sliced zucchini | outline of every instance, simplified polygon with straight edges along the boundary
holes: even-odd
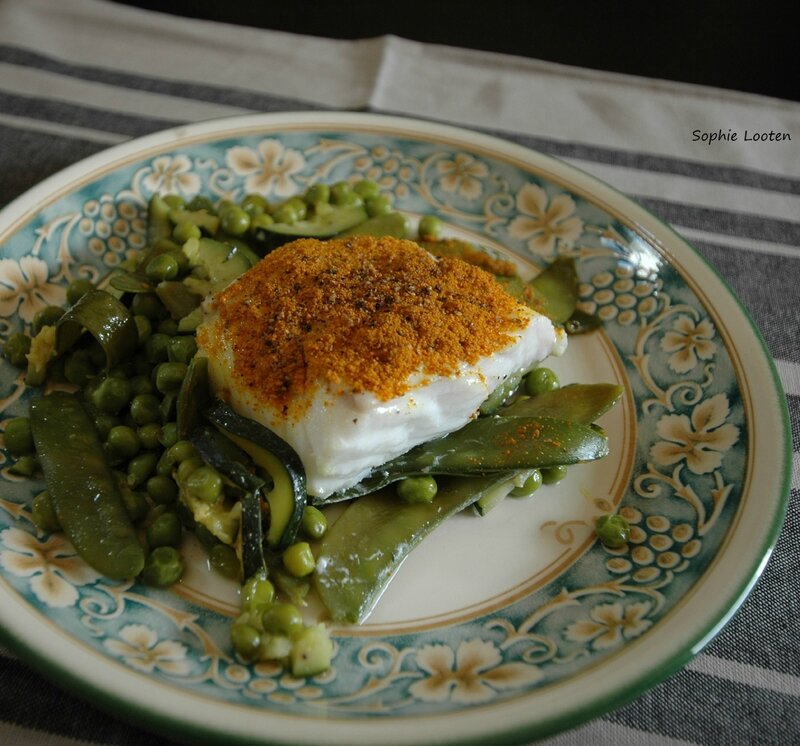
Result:
[[[184,244],[182,250],[193,269],[192,274],[182,282],[193,292],[203,295],[216,291],[227,285],[249,269],[258,261],[258,255],[242,245],[232,246],[224,242],[209,238],[189,238]]]
[[[248,455],[240,449],[227,437],[214,428],[204,427],[195,430],[192,435],[192,441],[205,461],[242,490],[241,505],[241,547],[240,556],[244,578],[250,577],[267,568],[263,545],[264,539],[261,509],[261,495],[266,483],[252,472],[253,465]]]
[[[280,549],[290,545],[295,541],[302,522],[303,510],[306,504],[306,489],[304,469],[298,455],[291,446],[263,425],[239,415],[227,404],[217,400],[204,412],[207,420],[217,427],[240,448],[250,456],[258,467],[269,475],[274,485],[265,496],[270,509],[270,523],[267,532],[267,543],[271,548]]]

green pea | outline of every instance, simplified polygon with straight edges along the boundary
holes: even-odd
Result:
[[[156,422],[151,422],[139,427],[137,432],[142,446],[145,450],[154,450],[160,447],[161,425]]]
[[[105,367],[107,359],[105,351],[100,343],[92,337],[90,344],[85,348],[95,368],[99,370]]]
[[[550,485],[558,483],[566,476],[568,469],[567,465],[559,465],[541,469],[542,479],[542,483],[546,485]]]
[[[35,448],[29,417],[18,416],[8,420],[4,432],[4,439],[5,447],[11,455],[17,457],[34,452]]]
[[[134,315],[142,315],[153,321],[158,321],[168,316],[168,311],[156,294],[152,293],[136,293],[131,301],[130,310]]]
[[[161,475],[157,473],[149,478],[145,484],[145,489],[155,504],[162,505],[168,505],[172,504],[177,500],[179,492],[178,486],[170,476],[166,475]]]
[[[165,318],[158,322],[156,329],[158,333],[164,334],[170,337],[175,336],[179,331],[178,323],[175,319],[169,318]]]
[[[170,546],[176,548],[180,547],[182,532],[182,527],[179,519],[176,513],[168,511],[159,515],[146,526],[146,536],[148,544],[152,547]]]
[[[283,565],[293,577],[304,577],[313,572],[316,564],[310,545],[306,542],[297,542],[291,545],[283,552],[282,557]]]
[[[153,257],[147,264],[145,268],[145,274],[151,281],[158,282],[172,280],[178,277],[180,267],[178,261],[171,253],[167,252]]]
[[[537,469],[531,472],[522,485],[511,490],[510,496],[515,497],[526,497],[531,495],[543,484],[543,478],[541,470]]]
[[[178,442],[178,430],[176,422],[166,422],[161,429],[161,434],[159,439],[161,446],[167,449],[171,448],[174,444]]]
[[[209,198],[203,195],[195,195],[186,206],[186,209],[190,212],[194,212],[204,210],[211,214],[215,212],[214,204]]]
[[[81,387],[85,386],[92,377],[96,374],[96,370],[87,352],[83,350],[78,350],[68,355],[64,360],[64,376],[68,382]]]
[[[164,394],[171,393],[176,393],[180,388],[182,382],[186,375],[188,368],[187,363],[177,362],[165,362],[160,364],[156,370],[155,376],[155,384],[158,391]]]
[[[252,232],[256,232],[260,228],[266,228],[275,223],[276,221],[272,215],[265,213],[264,214],[254,215],[251,219],[251,223],[250,227]]]
[[[34,454],[26,454],[18,458],[14,464],[9,467],[9,472],[19,476],[29,477],[33,475],[38,468],[38,461]]]
[[[270,207],[267,199],[259,193],[250,193],[244,197],[241,203],[242,209],[249,213],[251,217],[269,212]]]
[[[377,197],[379,194],[379,186],[375,181],[368,179],[364,179],[357,182],[353,185],[353,191],[360,197],[365,200]]]
[[[122,379],[129,379],[133,374],[133,368],[131,362],[127,362],[116,366],[108,371],[107,375],[109,378]]]
[[[389,214],[392,210],[392,203],[390,199],[383,195],[379,195],[365,200],[365,208],[368,216],[372,217]]]
[[[421,239],[431,241],[441,239],[443,225],[441,220],[436,215],[426,215],[419,220],[418,229],[418,234]]]
[[[159,421],[161,417],[160,407],[160,403],[157,397],[152,394],[138,394],[131,399],[130,406],[130,415],[132,420],[135,425],[140,426],[153,422]]]
[[[397,493],[400,498],[410,503],[424,503],[431,502],[434,498],[438,490],[438,486],[434,478],[429,476],[422,476],[418,477],[409,477],[398,482],[397,489]]]
[[[630,531],[630,526],[627,520],[623,517],[617,514],[607,514],[597,518],[595,525],[596,534],[603,544],[611,548],[619,548],[625,545],[629,539]]]
[[[196,469],[206,466],[200,457],[194,457],[180,462],[177,467],[176,472],[177,480],[179,484],[185,484]]]
[[[243,611],[261,613],[274,602],[275,596],[275,587],[264,574],[257,574],[247,579],[243,585],[241,591],[241,601]]]
[[[139,451],[141,447],[141,440],[136,430],[126,425],[118,425],[111,428],[107,436],[106,441],[107,448],[112,458],[117,458],[121,460],[129,460],[135,456]]]
[[[265,631],[270,634],[291,637],[295,636],[304,626],[303,618],[300,612],[294,605],[284,602],[279,602],[273,604],[266,609],[262,616],[262,624]]]
[[[239,578],[241,569],[240,561],[234,548],[222,543],[217,543],[209,551],[209,562],[211,567],[217,572],[226,577],[233,579]]]
[[[354,192],[351,184],[346,181],[338,181],[330,187],[330,200],[333,204],[338,205],[351,204],[350,200],[352,200],[354,194],[357,199],[358,195]]]
[[[250,226],[251,216],[247,211],[237,206],[231,206],[224,211],[221,215],[221,226],[223,231],[231,235],[238,236],[242,235],[247,232]]]
[[[166,587],[178,581],[184,572],[185,564],[180,552],[173,546],[159,546],[152,550],[146,558],[143,574],[144,581],[148,584],[160,587]]]
[[[197,449],[191,441],[185,440],[180,440],[168,449],[168,456],[172,464],[180,464],[180,463],[197,457]]]
[[[137,524],[145,518],[149,509],[149,504],[145,496],[139,491],[133,490],[128,483],[126,473],[116,470],[114,470],[114,477],[121,495],[125,509],[132,521]]]
[[[173,227],[172,236],[178,243],[183,244],[191,238],[200,239],[202,235],[201,229],[195,223],[188,221],[181,221]]]
[[[131,400],[133,394],[131,382],[125,378],[113,377],[106,377],[93,391],[91,395],[91,403],[100,411],[109,414],[116,414],[122,410]]]
[[[176,362],[188,364],[195,355],[197,351],[197,344],[194,335],[180,335],[170,338],[168,345],[168,360],[171,362]]]
[[[161,454],[156,465],[156,475],[163,476],[171,476],[173,472],[173,465],[170,461],[168,455],[168,450],[164,450]]]
[[[23,333],[18,332],[10,334],[3,346],[3,355],[14,366],[18,368],[22,368],[26,367],[28,362],[26,355],[30,352],[31,344],[31,338]]]
[[[46,306],[35,313],[32,322],[32,332],[33,336],[39,333],[44,326],[54,326],[65,312],[65,309],[59,306]]]
[[[538,367],[525,375],[525,387],[526,393],[533,396],[559,388],[559,380],[555,372],[546,367]]]
[[[132,388],[134,397],[143,394],[152,394],[155,392],[155,388],[148,375],[143,374],[139,374],[130,378]]]
[[[135,489],[145,484],[150,477],[154,474],[159,455],[152,453],[143,453],[136,456],[128,462],[127,476],[127,480],[130,487]]]
[[[204,502],[212,503],[217,501],[223,494],[223,483],[220,475],[214,468],[207,466],[202,466],[192,472],[186,481],[186,487],[189,493],[196,498]]]
[[[168,348],[170,336],[162,333],[156,332],[145,341],[145,354],[146,358],[151,364],[155,364],[167,361],[168,357]]]
[[[101,439],[106,440],[112,428],[121,424],[122,424],[120,417],[100,412],[96,412],[93,416],[94,425]]]
[[[262,639],[261,632],[253,626],[246,624],[234,624],[231,628],[231,642],[235,652],[245,661],[252,661],[257,657],[260,650]]]
[[[311,205],[317,205],[322,203],[326,203],[330,201],[330,187],[324,183],[318,183],[309,187],[305,194],[305,201]]]
[[[68,286],[66,290],[66,297],[68,305],[73,305],[87,293],[94,289],[94,284],[90,279],[84,278],[79,278],[72,281]]]
[[[287,200],[285,204],[289,206],[296,211],[298,221],[299,220],[305,220],[308,216],[308,205],[302,197],[298,196],[294,196]]]
[[[327,530],[327,520],[325,515],[318,508],[309,505],[304,507],[301,526],[304,533],[310,538],[314,540],[318,540],[322,538]]]
[[[36,526],[42,531],[51,532],[59,531],[61,528],[60,523],[54,508],[49,491],[42,491],[33,498],[31,505],[31,519]]]
[[[299,218],[296,210],[288,205],[284,204],[276,208],[272,215],[274,221],[278,223],[291,224],[298,222]]]

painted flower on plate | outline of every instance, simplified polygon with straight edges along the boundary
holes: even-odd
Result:
[[[180,193],[187,195],[195,195],[200,189],[201,184],[199,177],[192,170],[192,160],[183,155],[171,156],[164,155],[154,159],[151,165],[152,169],[143,182],[146,187],[153,192]]]
[[[591,643],[591,647],[597,650],[605,650],[618,644],[624,640],[638,637],[652,625],[652,621],[646,618],[653,607],[649,602],[636,602],[625,605],[619,602],[595,605],[589,612],[589,618],[568,625],[564,632],[565,637],[573,642]]]
[[[689,417],[685,415],[669,414],[662,417],[658,422],[656,428],[657,434],[663,439],[652,446],[651,455],[656,462],[662,465],[672,465],[684,460],[691,471],[697,474],[705,474],[713,471],[721,465],[722,457],[738,440],[739,428],[731,423],[726,422],[730,412],[728,399],[725,394],[719,393],[697,404]]]
[[[672,329],[665,334],[661,342],[661,349],[670,354],[669,363],[670,368],[677,373],[687,373],[697,365],[698,360],[709,360],[714,356],[716,349],[716,344],[710,340],[715,336],[715,328],[706,318],[697,323],[687,315],[680,315],[676,320]]]
[[[551,253],[559,241],[571,245],[580,237],[583,231],[583,221],[575,214],[576,206],[572,198],[565,194],[559,194],[550,198],[544,190],[536,184],[528,183],[521,188],[516,197],[516,205],[520,214],[511,221],[508,227],[509,234],[514,238],[527,241],[527,246],[531,251],[544,254]]]
[[[286,147],[277,139],[265,139],[260,142],[256,149],[244,146],[236,146],[229,149],[226,154],[226,163],[237,175],[245,176],[245,188],[247,192],[266,194],[273,193],[280,197],[287,197],[295,193],[297,186],[293,177],[302,171],[305,165],[305,159],[301,152]]]
[[[436,644],[423,646],[416,654],[417,664],[426,675],[411,685],[408,691],[417,698],[427,702],[443,702],[448,700],[467,704],[490,701],[498,691],[517,688],[534,683],[543,677],[538,667],[521,662],[504,663],[501,653],[492,642],[476,639],[461,642],[455,651],[449,646]]]
[[[146,625],[131,624],[122,628],[119,633],[119,639],[110,638],[104,641],[106,648],[119,657],[128,665],[138,670],[148,673],[159,671],[172,675],[184,675],[189,671],[186,645],[173,640],[159,640],[155,631]]]
[[[458,194],[466,199],[473,200],[479,198],[482,192],[482,181],[489,173],[486,165],[472,156],[464,153],[458,153],[451,159],[437,161],[436,168],[439,178],[439,183],[444,192]]]
[[[9,528],[0,533],[0,538],[5,549],[0,553],[0,566],[13,575],[19,577],[31,577],[30,586],[33,593],[40,601],[48,606],[61,608],[74,605],[79,596],[76,586],[94,583],[100,576],[78,557],[72,545],[61,535],[53,535],[42,541],[21,529]]]
[[[18,308],[20,317],[26,322],[30,322],[37,311],[48,305],[60,305],[64,303],[65,297],[64,288],[49,281],[49,271],[47,263],[38,257],[24,256],[17,261],[9,258],[0,259],[0,317],[10,317]]]

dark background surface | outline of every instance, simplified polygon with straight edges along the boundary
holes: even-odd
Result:
[[[714,86],[800,101],[800,34],[796,23],[797,3],[764,1],[754,2],[707,0],[662,2],[618,0],[608,2],[480,0],[470,2],[359,0],[149,0],[114,0],[126,4],[172,14],[297,33],[343,39],[368,38],[388,34],[419,41],[500,52],[590,68]]]

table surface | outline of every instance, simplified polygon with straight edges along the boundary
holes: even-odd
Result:
[[[772,557],[747,601],[720,634],[685,668],[632,703],[547,742],[554,744],[789,744],[800,740],[800,444],[800,104],[782,99],[560,65],[533,59],[412,41],[393,35],[353,42],[178,18],[98,0],[4,0],[0,5],[0,207],[51,174],[111,145],[177,124],[245,113],[311,110],[357,110],[415,116],[487,132],[558,157],[617,187],[674,227],[719,271],[752,315],[774,360],[787,397],[794,441],[794,465],[788,516]],[[0,649],[0,743],[29,746],[166,744],[171,743],[104,713],[40,677],[9,651]],[[742,132],[746,129],[788,134],[781,142],[697,141],[692,132]]]

